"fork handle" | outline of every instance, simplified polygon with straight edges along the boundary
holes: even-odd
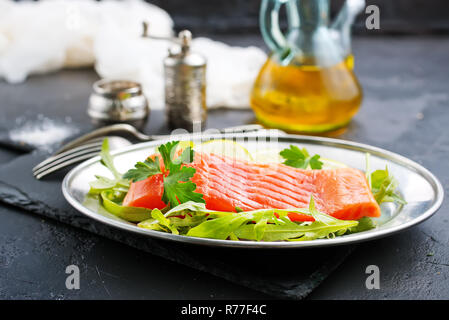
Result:
[[[97,138],[104,137],[110,135],[111,133],[122,132],[130,134],[135,138],[141,141],[149,141],[168,138],[172,135],[146,135],[140,132],[135,128],[128,124],[114,124],[97,129],[78,138],[66,144],[58,150],[53,154],[56,155],[71,149],[79,146],[90,140]],[[257,124],[250,124],[248,125],[243,125],[231,127],[219,130],[221,134],[222,133],[231,133],[248,132],[257,131],[263,129],[263,127]]]

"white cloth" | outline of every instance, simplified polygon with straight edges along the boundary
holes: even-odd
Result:
[[[145,93],[148,97],[152,108],[163,108],[163,71],[162,60],[167,54],[169,44],[165,41],[144,39],[140,37],[142,30],[142,21],[149,21],[151,35],[168,36],[173,35],[173,22],[167,12],[155,6],[139,0],[105,0],[98,2],[91,0],[42,0],[37,2],[25,1],[0,0],[0,77],[11,83],[24,82],[29,75],[48,72],[63,68],[73,68],[94,65],[100,77],[128,79],[142,83]],[[209,107],[248,107],[250,90],[258,71],[266,59],[265,52],[255,47],[242,48],[229,46],[223,43],[204,38],[198,38],[193,41],[193,50],[202,54],[208,59],[207,74],[207,103]]]

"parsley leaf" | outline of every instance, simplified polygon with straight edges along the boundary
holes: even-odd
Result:
[[[129,170],[124,174],[123,178],[134,181],[134,182],[144,180],[149,177],[156,174],[162,173],[159,162],[159,157],[155,157],[155,159],[148,158],[143,162],[138,162],[135,164],[135,168]],[[169,142],[165,144],[160,146],[158,149],[162,157],[164,165],[167,171],[172,165],[179,165],[179,166],[183,163],[188,163],[192,162],[194,154],[192,149],[189,147],[186,148],[180,156],[173,160],[174,153],[179,142],[178,140],[173,142]]]
[[[196,172],[196,168],[186,167],[180,167],[180,165],[175,165],[171,164],[170,167],[170,172],[168,176],[164,178],[164,192],[161,200],[170,205],[172,208],[176,206],[181,203],[184,203],[188,201],[192,201],[196,202],[205,203],[204,199],[202,194],[194,192],[196,188],[196,184],[191,181],[190,180]]]
[[[194,175],[196,171],[196,168],[181,166],[187,164],[192,162],[194,158],[194,150],[190,147],[186,147],[179,157],[174,158],[179,141],[172,141],[162,145],[158,149],[164,165],[165,171],[164,173],[160,170],[159,156],[154,159],[148,158],[143,162],[137,162],[134,168],[125,173],[123,177],[134,182],[143,180],[155,174],[164,174],[163,180],[164,189],[162,199],[170,208],[175,207],[181,203],[192,201],[200,203],[205,203],[202,194],[194,192],[197,186],[190,180]]]
[[[179,141],[173,141],[159,147],[159,151],[163,159],[166,171],[168,168],[169,174],[163,178],[164,190],[162,200],[163,201],[172,208],[180,204],[190,201],[205,203],[202,194],[194,192],[197,185],[190,180],[194,175],[197,169],[190,167],[182,167],[182,164],[192,163],[194,156],[194,150],[190,147],[185,148],[181,155],[174,160],[174,154],[179,143]]]
[[[133,169],[128,170],[123,176],[123,178],[130,180],[134,182],[144,180],[150,176],[160,173],[161,173],[159,162],[159,157],[155,157],[155,159],[148,158],[143,162],[138,162],[135,164],[135,168]]]
[[[176,150],[176,148],[179,143],[179,141],[172,141],[160,146],[159,147],[158,149],[162,157],[165,168],[167,170],[172,162],[173,157],[174,159],[174,154]]]
[[[311,157],[308,152],[305,148],[301,149],[293,145],[290,145],[290,148],[282,150],[280,154],[285,160],[283,164],[293,167],[302,169],[306,169],[310,166],[311,169],[321,169],[323,164],[320,160],[319,161],[320,156],[316,154]]]

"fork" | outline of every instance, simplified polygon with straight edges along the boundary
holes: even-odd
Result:
[[[108,137],[111,150],[120,147],[132,144],[129,140],[119,136],[107,136],[108,134],[121,132],[129,134],[138,140],[143,141],[149,141],[168,138],[172,135],[145,135],[132,126],[127,124],[116,124],[95,130],[76,139],[60,148],[54,155],[46,159],[32,169],[33,176],[38,180],[51,173],[73,164],[93,157],[99,154],[104,137]],[[230,127],[220,130],[221,133],[228,133],[251,132],[258,131],[264,128],[259,125],[256,124],[252,125],[246,125]]]

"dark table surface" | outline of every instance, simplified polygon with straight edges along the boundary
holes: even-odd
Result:
[[[90,233],[8,206],[0,205],[0,298],[11,299],[131,298],[136,299],[215,299],[238,298],[247,299],[270,298],[263,294],[196,270],[190,269]],[[364,89],[365,96],[362,109],[341,138],[370,144],[397,152],[422,164],[438,176],[446,190],[449,179],[449,85],[449,39],[442,37],[395,38],[391,37],[355,38],[356,72]],[[420,225],[397,235],[359,245],[346,261],[308,297],[314,299],[449,299],[449,206],[446,200],[439,212],[432,218]],[[63,114],[66,107],[79,110],[74,120],[88,123],[85,110],[92,83],[99,77],[91,69],[79,70],[67,70],[40,76],[33,76],[26,83],[15,85],[0,82],[1,111],[0,126],[15,121],[22,116]],[[220,128],[254,121],[251,110],[216,110],[209,113],[208,127]],[[81,289],[68,291],[65,286],[65,267],[71,264],[79,265],[81,273]],[[377,265],[380,270],[380,290],[368,290],[365,286],[367,265]],[[162,111],[153,111],[146,131],[152,133],[167,132]],[[258,36],[221,37],[231,44],[263,44]],[[0,149],[0,165],[14,160],[19,154]]]

